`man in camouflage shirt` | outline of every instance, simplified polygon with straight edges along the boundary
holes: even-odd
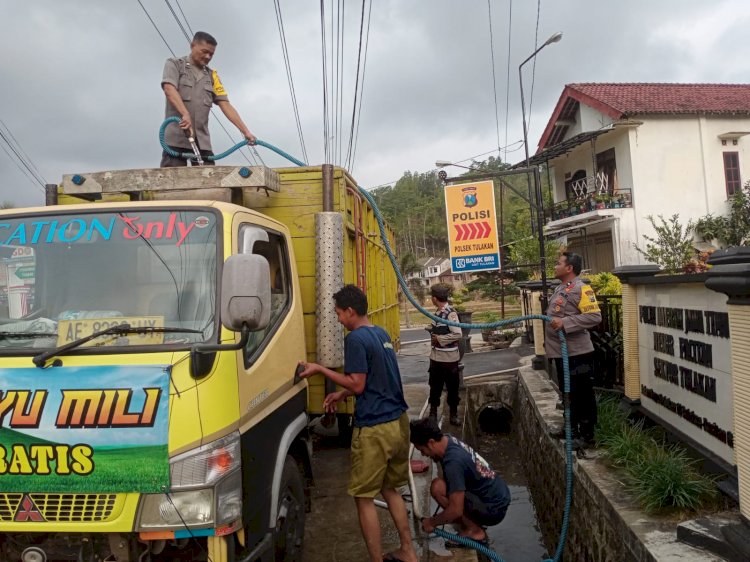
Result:
[[[583,282],[579,277],[582,267],[582,259],[580,255],[565,251],[559,258],[555,266],[555,277],[560,280],[560,284],[555,290],[550,300],[546,313],[553,320],[545,325],[545,349],[547,357],[555,360],[559,383],[562,388],[563,367],[562,363],[561,342],[558,331],[563,330],[567,341],[570,375],[570,398],[571,422],[573,437],[589,443],[594,440],[594,430],[597,420],[597,408],[592,379],[593,372],[593,346],[588,330],[598,325],[602,318],[595,294],[591,286]]]

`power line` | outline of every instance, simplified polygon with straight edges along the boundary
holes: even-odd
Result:
[[[294,84],[290,63],[287,44],[285,34],[282,14],[279,0],[274,0],[276,12],[277,24],[279,31],[287,77],[298,134],[304,161],[309,162],[305,144],[303,134]]]
[[[341,15],[340,19],[341,23],[340,34],[340,43],[341,47],[340,52],[340,65],[341,71],[339,89],[339,100],[338,117],[339,127],[337,139],[338,141],[338,162],[340,166],[342,164],[343,128],[343,110],[344,106],[343,101],[344,73],[345,34],[346,27],[345,24],[345,4],[344,0],[340,0],[340,9]]]
[[[176,54],[169,45],[156,24],[145,7],[141,2],[141,0],[137,0],[139,4],[172,55],[176,58]],[[252,152],[250,154],[254,161],[250,160],[244,151],[240,150],[240,154],[244,157],[246,161],[252,165],[258,165],[258,161],[264,164],[257,151],[254,147],[251,147]],[[211,107],[211,113],[232,143],[232,144],[236,144],[235,140],[218,117]],[[190,36],[188,36],[181,22],[169,3],[168,0],[165,0],[172,14],[183,33],[190,42]],[[186,18],[185,23],[189,26]]]
[[[533,98],[535,78],[535,73],[537,57],[535,56],[533,61],[532,72],[532,80],[530,93],[529,110],[529,116],[527,126],[527,131],[530,129],[532,116],[531,111],[533,102]],[[537,5],[536,27],[535,36],[535,51],[538,47],[538,35],[540,15],[541,0],[537,0]]]
[[[321,26],[322,63],[323,83],[323,111],[324,133],[324,162],[329,164],[329,145],[328,106],[327,75],[325,29],[325,17],[324,0],[320,0]]]
[[[0,123],[5,129],[23,155],[26,160],[31,166],[35,172],[35,176],[41,178],[46,185],[47,182],[26,151],[25,151],[20,143],[5,122],[0,119]]]
[[[361,19],[360,23],[359,42],[356,75],[353,101],[351,125],[350,129],[349,142],[347,156],[347,160],[349,160],[352,152],[356,113],[359,82],[361,57],[362,53],[362,42],[364,29],[365,9],[366,0],[362,0]]]
[[[173,16],[183,34],[189,43],[191,42],[191,36],[190,36],[177,15],[169,0],[164,0],[166,4]],[[184,18],[184,13],[183,16]]]
[[[510,74],[511,48],[512,17],[512,0],[509,0],[508,32],[508,45],[507,64],[506,87],[506,96],[505,119],[505,136],[504,140],[506,148],[503,157],[503,162],[507,162],[508,130],[509,100]]]
[[[500,146],[499,118],[498,115],[497,90],[494,51],[494,43],[492,21],[491,0],[487,0],[489,25],[491,61],[492,71],[495,117],[496,125],[497,143],[498,149]]]
[[[39,186],[38,182],[34,177],[30,175],[28,171],[19,164],[19,163],[4,146],[0,143],[0,148],[5,152],[8,157],[15,165],[32,183],[35,187]]]
[[[16,164],[20,163],[28,172],[35,183],[39,185],[44,192],[45,188],[45,181],[35,173],[30,164],[21,155],[2,130],[0,130],[0,137],[15,156],[14,160],[4,147],[3,148],[8,155]]]
[[[177,57],[175,53],[171,48],[154,21],[145,7],[142,3],[141,0],[137,0],[139,4],[143,10],[145,14],[161,38],[165,45],[172,55],[173,57]]]
[[[509,147],[502,147],[498,148],[494,148],[490,151],[479,154],[459,160],[454,161],[455,164],[472,160],[482,156],[486,156],[502,150]],[[372,187],[366,188],[368,191],[382,187],[390,186],[391,185],[398,181],[398,178]],[[524,141],[521,139],[512,143],[509,146],[519,145],[515,148],[507,152],[514,152],[523,148]],[[433,172],[439,168],[433,168],[425,173]]]
[[[359,111],[357,115],[357,122],[351,158],[347,167],[353,173],[355,159],[358,141],[360,121],[362,112],[364,88],[367,63],[367,57],[369,45],[369,39],[372,4],[372,0],[369,2],[367,28],[365,39],[365,51],[362,72],[362,82],[360,89]]]
[[[175,4],[176,3],[181,14],[190,32],[191,36],[195,34],[194,33],[185,15],[179,2],[179,0],[175,0]]]

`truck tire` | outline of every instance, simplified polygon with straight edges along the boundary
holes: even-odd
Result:
[[[286,562],[300,562],[302,558],[305,516],[305,502],[303,481],[297,463],[291,456],[287,455],[284,464],[278,502],[276,528],[274,535],[275,560]]]

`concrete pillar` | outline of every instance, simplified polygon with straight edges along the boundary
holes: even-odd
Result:
[[[622,281],[622,324],[624,371],[624,389],[625,397],[632,403],[640,402],[640,374],[638,334],[639,313],[637,295],[637,286],[632,284],[633,278],[653,275],[659,271],[659,267],[654,265],[625,266],[617,268],[612,272]]]
[[[532,322],[534,338],[534,345],[536,358],[545,356],[544,343],[544,321],[540,320],[533,320]],[[541,291],[533,291],[531,294],[531,314],[542,314],[547,311],[542,311],[541,304]],[[543,367],[534,367],[538,369]]]
[[[750,361],[747,356],[750,345],[750,247],[737,247],[715,252],[708,263],[714,266],[708,273],[708,278],[705,283],[707,288],[727,295],[731,351],[731,368],[733,384],[734,439],[734,449],[738,475],[740,503],[741,524],[721,530],[727,540],[745,559],[750,559]]]

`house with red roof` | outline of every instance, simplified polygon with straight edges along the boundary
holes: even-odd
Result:
[[[677,213],[682,224],[710,213],[717,215],[728,213],[728,197],[740,189],[750,167],[750,84],[581,83],[565,87],[540,139],[537,152],[530,160],[530,164],[543,166],[548,177],[554,206],[547,210],[545,233],[560,240],[584,258],[584,267],[593,273],[610,270],[617,266],[639,264],[645,261],[634,247],[644,245],[643,234],[654,235],[648,215],[669,217]]]

